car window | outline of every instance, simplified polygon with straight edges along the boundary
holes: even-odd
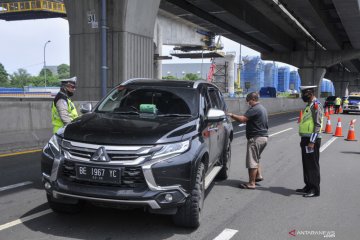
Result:
[[[351,101],[360,101],[360,96],[349,96],[348,100]]]
[[[181,115],[198,115],[198,99],[195,94],[196,94],[195,90],[191,89],[167,88],[160,89],[150,88],[141,88],[121,87],[116,89],[115,89],[101,102],[96,110],[98,112],[125,114],[138,114],[146,107],[151,107],[159,116],[164,114]]]
[[[213,87],[209,87],[208,90],[209,95],[211,103],[211,107],[216,109],[220,109],[223,110],[223,103],[220,98],[220,96],[218,90]]]

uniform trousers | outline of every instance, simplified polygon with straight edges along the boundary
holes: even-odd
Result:
[[[305,148],[310,142],[310,138],[308,137],[302,137],[301,139],[301,143],[300,143],[302,155],[303,173],[304,178],[305,186],[308,190],[312,190],[316,193],[320,193],[320,167],[319,163],[320,151],[319,153],[321,142],[321,138],[317,138],[315,143],[314,146],[314,151],[311,153],[306,153],[306,149]]]

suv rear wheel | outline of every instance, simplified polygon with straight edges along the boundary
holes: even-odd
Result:
[[[76,213],[80,212],[83,206],[83,202],[79,200],[78,203],[73,204],[63,203],[55,201],[51,195],[47,194],[47,198],[49,206],[54,212],[61,213],[67,213],[69,214]]]
[[[205,168],[203,163],[201,162],[198,168],[194,187],[184,205],[179,208],[177,212],[173,217],[173,220],[176,225],[186,227],[191,227],[195,228],[200,225],[200,221],[201,213],[203,206],[205,194],[205,186],[204,182]]]
[[[226,146],[224,149],[220,160],[222,168],[219,172],[217,176],[217,179],[221,180],[225,180],[229,177],[231,160],[231,141],[229,138]]]

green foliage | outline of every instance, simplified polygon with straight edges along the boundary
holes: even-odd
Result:
[[[192,80],[190,81],[200,80],[201,78],[200,79],[199,75],[192,73],[187,73],[184,77],[183,79],[186,80]]]
[[[48,77],[53,76],[53,73],[48,69],[43,69],[42,69],[39,74],[39,76],[45,76],[45,70],[46,70],[46,76]]]
[[[174,80],[177,78],[175,76],[169,75],[167,76],[163,76],[162,79],[167,80]]]
[[[9,82],[8,76],[9,76],[4,67],[0,62],[0,85],[1,87],[5,87],[8,86]]]
[[[58,77],[60,79],[65,79],[70,78],[70,66],[66,64],[62,64],[60,65],[59,65],[57,69]]]
[[[30,82],[31,76],[25,69],[20,68],[17,72],[14,72],[14,73],[10,75],[10,86],[13,87],[22,87],[28,85],[28,82]]]
[[[41,70],[38,76],[32,76],[24,69],[19,69],[12,74],[8,75],[4,68],[2,64],[0,64],[0,86],[12,87],[16,87],[21,88],[25,86],[41,87],[45,86],[45,74],[44,76],[45,71]],[[53,86],[60,87],[60,79],[69,78],[70,74],[69,73],[69,69],[70,71],[69,65],[65,64],[61,64],[58,68],[59,75],[55,75],[48,69],[46,69],[46,86],[52,87]]]

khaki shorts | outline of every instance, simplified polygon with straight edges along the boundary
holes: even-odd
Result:
[[[266,137],[256,137],[248,140],[247,143],[246,163],[246,168],[258,168],[259,161],[261,156],[261,154],[265,148],[266,147],[268,138]]]

